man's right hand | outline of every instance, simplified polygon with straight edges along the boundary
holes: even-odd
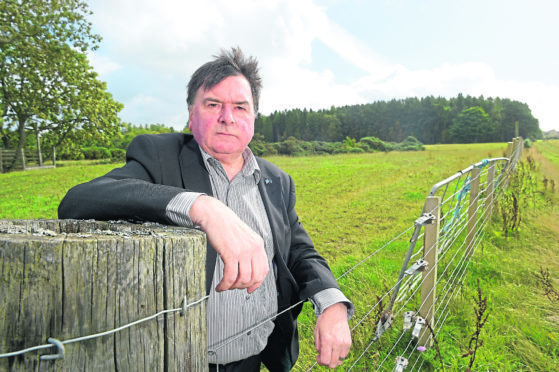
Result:
[[[269,271],[268,259],[264,247],[264,241],[230,209],[217,199],[203,194],[195,201],[190,210],[191,220],[205,232],[209,242],[215,249],[222,259],[225,265],[223,277],[216,288],[218,292],[230,289],[240,289],[247,288],[249,293],[254,292],[262,283]]]

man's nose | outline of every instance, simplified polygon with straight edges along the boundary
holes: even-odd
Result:
[[[227,125],[234,124],[235,120],[233,113],[232,106],[228,104],[223,104],[220,114],[220,122]]]

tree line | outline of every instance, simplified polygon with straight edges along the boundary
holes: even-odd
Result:
[[[284,140],[290,137],[306,141],[318,141],[337,142],[347,137],[357,139],[373,136],[387,142],[400,142],[410,135],[425,144],[452,143],[505,142],[518,135],[533,140],[542,138],[538,120],[533,116],[527,104],[506,98],[489,98],[459,95],[449,99],[441,97],[410,98],[338,107],[318,111],[296,109],[258,116],[255,125],[255,132],[263,137],[265,142],[275,142]]]

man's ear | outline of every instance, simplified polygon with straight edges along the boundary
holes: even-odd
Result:
[[[191,124],[192,110],[192,106],[189,105],[187,111],[188,117],[187,122],[187,126],[191,132]]]

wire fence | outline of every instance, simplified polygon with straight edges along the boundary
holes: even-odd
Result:
[[[368,309],[363,309],[364,314],[352,320],[352,334],[364,323],[377,323],[376,331],[369,336],[362,349],[346,362],[346,370],[362,370],[364,365],[368,370],[420,371],[426,360],[422,356],[423,349],[418,341],[423,333],[429,341],[440,332],[450,314],[450,303],[460,292],[473,256],[483,242],[485,231],[496,203],[508,185],[510,173],[514,171],[523,149],[521,138],[514,140],[514,145],[509,148],[507,157],[483,160],[436,184],[427,197],[437,197],[441,202],[434,208],[428,209],[426,203],[419,218],[410,226],[340,275],[337,280],[351,276],[357,269],[368,261],[397,245],[399,249],[412,230],[412,236],[398,278],[391,288],[387,289]],[[57,354],[44,355],[42,359],[64,358],[64,345],[106,336],[157,318],[168,313],[184,314],[186,310],[207,300],[206,296],[188,304],[184,301],[179,308],[167,310],[114,329],[87,336],[78,337],[64,341],[49,339],[47,344],[12,352],[0,354],[0,358],[11,357],[52,347],[57,347]],[[209,354],[218,354],[221,348],[237,341],[244,335],[276,317],[301,305],[305,301],[300,301],[282,312],[251,326],[209,350]],[[421,242],[425,237],[424,227],[434,223],[436,218],[439,227],[436,240],[429,246]],[[370,357],[374,345],[388,334],[390,340],[382,345],[385,352]],[[435,285],[425,291],[426,279],[436,273]],[[310,371],[317,367],[316,363],[310,366],[297,365],[295,370]],[[435,250],[438,256],[436,262],[428,262],[425,258]],[[424,314],[428,314],[432,322],[425,321]],[[476,194],[472,193],[472,185],[476,185]],[[431,304],[424,298],[434,298]]]

